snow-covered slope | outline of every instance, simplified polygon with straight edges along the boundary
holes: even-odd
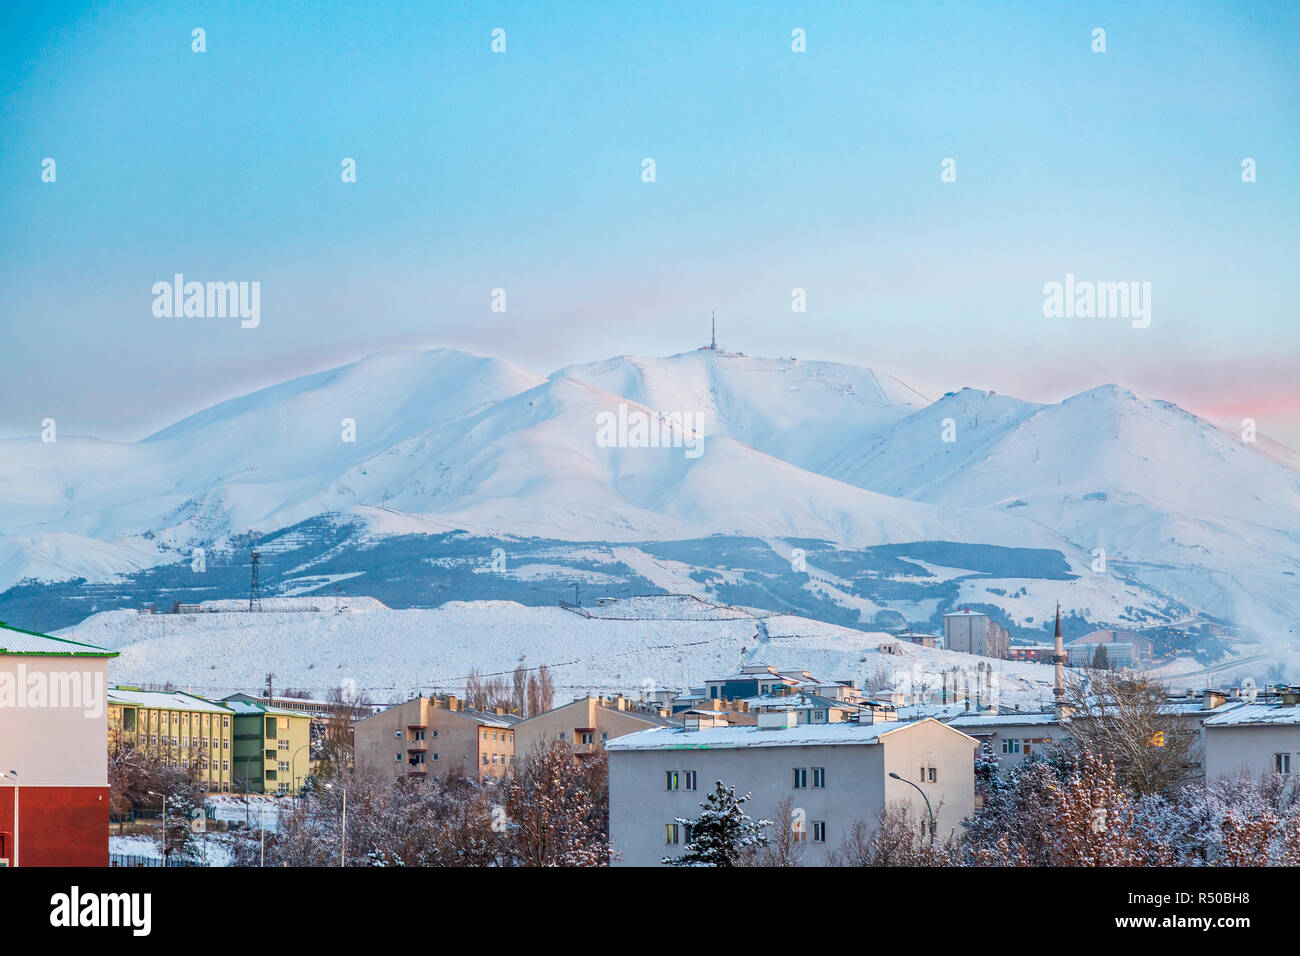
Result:
[[[802,468],[824,472],[823,464],[839,452],[858,447],[886,426],[931,403],[928,398],[896,378],[867,369],[827,362],[759,358],[709,350],[698,350],[664,358],[621,356],[596,363],[567,367],[552,376],[579,380],[660,411],[701,412],[706,416],[710,433],[735,439]]]
[[[1263,452],[1234,434],[1167,402],[1148,399],[1107,384],[1053,405],[1038,405],[969,390],[950,395],[890,427],[875,444],[858,455],[840,455],[826,473],[883,493],[941,505],[1011,512],[1057,530],[1084,552],[1104,551],[1111,573],[1139,574],[1146,583],[1193,599],[1201,610],[1245,624],[1265,625],[1281,638],[1300,618],[1300,473],[1278,446]],[[956,442],[941,441],[944,419],[953,420]]]
[[[818,678],[871,680],[882,668],[899,685],[938,685],[940,672],[960,668],[974,670],[983,658],[899,642],[884,633],[863,632],[795,616],[778,615],[762,618],[766,633],[761,635],[757,619],[741,613],[707,619],[696,607],[681,615],[666,597],[662,615],[643,600],[605,610],[635,616],[631,618],[587,617],[556,607],[527,607],[511,602],[453,602],[434,609],[391,610],[375,602],[359,602],[341,613],[305,611],[316,602],[298,598],[302,613],[286,613],[286,599],[277,611],[151,615],[128,611],[103,612],[59,633],[73,639],[118,649],[121,655],[110,662],[110,681],[129,684],[170,682],[201,695],[219,696],[264,685],[266,672],[274,672],[277,686],[299,688],[322,696],[331,688],[343,686],[366,691],[374,701],[400,700],[415,689],[459,692],[472,669],[486,676],[544,664],[552,669],[558,689],[566,693],[682,689],[734,670],[738,661],[770,663],[784,669],[808,669]],[[1006,706],[1028,705],[1051,699],[1052,670],[1043,664],[998,662],[999,691]],[[896,646],[897,654],[881,654],[882,644]]]

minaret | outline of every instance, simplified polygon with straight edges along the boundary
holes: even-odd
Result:
[[[1055,668],[1054,701],[1059,715],[1063,704],[1064,692],[1064,684],[1063,669],[1065,658],[1062,634],[1059,600],[1056,607],[1054,660]]]

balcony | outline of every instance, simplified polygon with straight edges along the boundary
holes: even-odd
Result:
[[[427,741],[423,740],[409,740],[406,747],[407,751],[424,752],[427,748]]]

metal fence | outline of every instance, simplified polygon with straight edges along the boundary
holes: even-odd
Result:
[[[127,854],[109,853],[109,867],[162,867],[164,864],[162,858]],[[198,867],[202,865],[199,861],[173,856],[167,858],[166,867]]]

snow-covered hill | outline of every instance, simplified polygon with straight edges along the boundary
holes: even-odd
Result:
[[[110,681],[128,684],[171,682],[195,693],[218,696],[262,686],[267,672],[274,672],[276,687],[307,690],[318,696],[340,686],[366,691],[374,701],[402,700],[414,689],[459,692],[472,669],[486,676],[547,664],[563,694],[686,688],[735,670],[739,661],[771,663],[782,669],[808,669],[818,678],[872,680],[884,669],[899,687],[941,686],[941,673],[956,668],[973,673],[984,658],[898,642],[887,634],[865,632],[789,615],[763,616],[763,634],[756,618],[735,609],[717,608],[715,619],[671,597],[615,603],[591,618],[557,607],[527,607],[511,602],[452,602],[435,609],[390,610],[377,602],[353,602],[340,614],[309,599],[280,599],[276,611],[148,615],[125,610],[99,613],[60,635],[121,651],[110,663]],[[998,661],[998,688],[1005,706],[1031,706],[1051,699],[1052,668],[1037,664]],[[898,653],[880,653],[881,645],[891,645]]]

